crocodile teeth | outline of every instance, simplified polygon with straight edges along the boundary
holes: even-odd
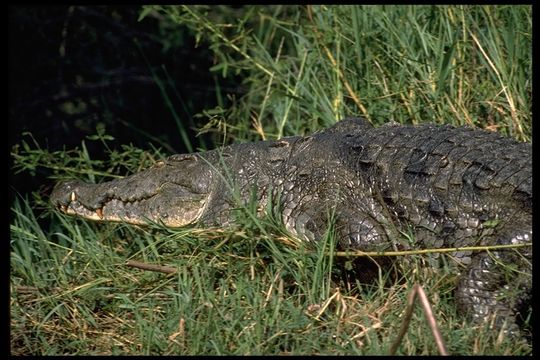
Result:
[[[76,201],[76,195],[74,191],[72,191],[70,195],[70,199],[72,202]]]
[[[103,219],[103,212],[102,208],[98,208],[97,210],[96,208],[96,213],[100,219]]]

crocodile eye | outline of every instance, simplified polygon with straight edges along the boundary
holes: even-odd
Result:
[[[279,140],[274,142],[270,144],[269,143],[269,147],[273,148],[288,147],[290,145],[289,142],[288,142],[284,140]]]
[[[196,156],[192,154],[176,154],[167,158],[168,161],[178,162],[187,161],[197,161],[197,156]]]

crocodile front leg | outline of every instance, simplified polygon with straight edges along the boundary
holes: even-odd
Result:
[[[473,256],[470,263],[459,279],[455,295],[458,308],[472,317],[475,322],[493,321],[495,329],[502,329],[510,335],[520,335],[519,327],[515,322],[516,316],[522,306],[529,303],[532,291],[531,270],[532,250],[523,250],[509,249],[504,251],[480,252]],[[518,241],[526,242],[530,240],[530,234],[517,236]]]

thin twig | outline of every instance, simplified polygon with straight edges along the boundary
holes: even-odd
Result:
[[[524,243],[522,244],[494,245],[486,246],[477,246],[449,248],[418,249],[416,250],[390,251],[371,252],[355,251],[339,251],[332,254],[333,256],[346,257],[359,257],[366,256],[370,257],[379,256],[394,256],[413,255],[433,253],[447,253],[452,252],[475,251],[491,251],[505,249],[511,249],[532,246],[532,243]]]
[[[414,302],[417,295],[420,297],[420,303],[422,304],[425,316],[427,320],[433,335],[440,354],[443,355],[448,355],[444,341],[439,330],[428,299],[423,289],[419,284],[415,284],[407,299],[407,307],[402,326],[395,341],[391,346],[389,354],[394,356],[409,326],[414,308]]]
[[[37,287],[33,286],[17,285],[19,286],[15,286],[16,291],[20,293],[35,293],[39,291],[39,290]]]
[[[125,264],[127,266],[138,268],[143,270],[159,272],[163,273],[170,274],[176,273],[177,269],[172,267],[164,266],[153,264],[149,264],[133,260],[127,260]]]

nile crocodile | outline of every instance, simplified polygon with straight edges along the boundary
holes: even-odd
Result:
[[[58,184],[51,195],[52,203],[64,213],[95,220],[144,224],[151,220],[174,228],[196,223],[206,226],[227,226],[233,221],[232,213],[239,203],[252,201],[255,196],[261,210],[270,205],[279,210],[281,221],[291,234],[306,241],[318,241],[326,231],[331,215],[339,249],[375,251],[523,244],[532,243],[532,149],[530,143],[521,143],[495,133],[464,127],[428,125],[408,126],[389,124],[375,128],[362,118],[348,118],[323,131],[306,137],[287,137],[280,140],[238,144],[206,152],[170,156],[147,169],[122,179],[96,184],[69,181]],[[463,266],[454,295],[459,308],[479,321],[493,314],[497,324],[506,319],[515,327],[515,310],[531,301],[532,245],[519,248],[487,252],[455,251],[454,258]],[[414,243],[404,241],[399,232],[413,232]]]

